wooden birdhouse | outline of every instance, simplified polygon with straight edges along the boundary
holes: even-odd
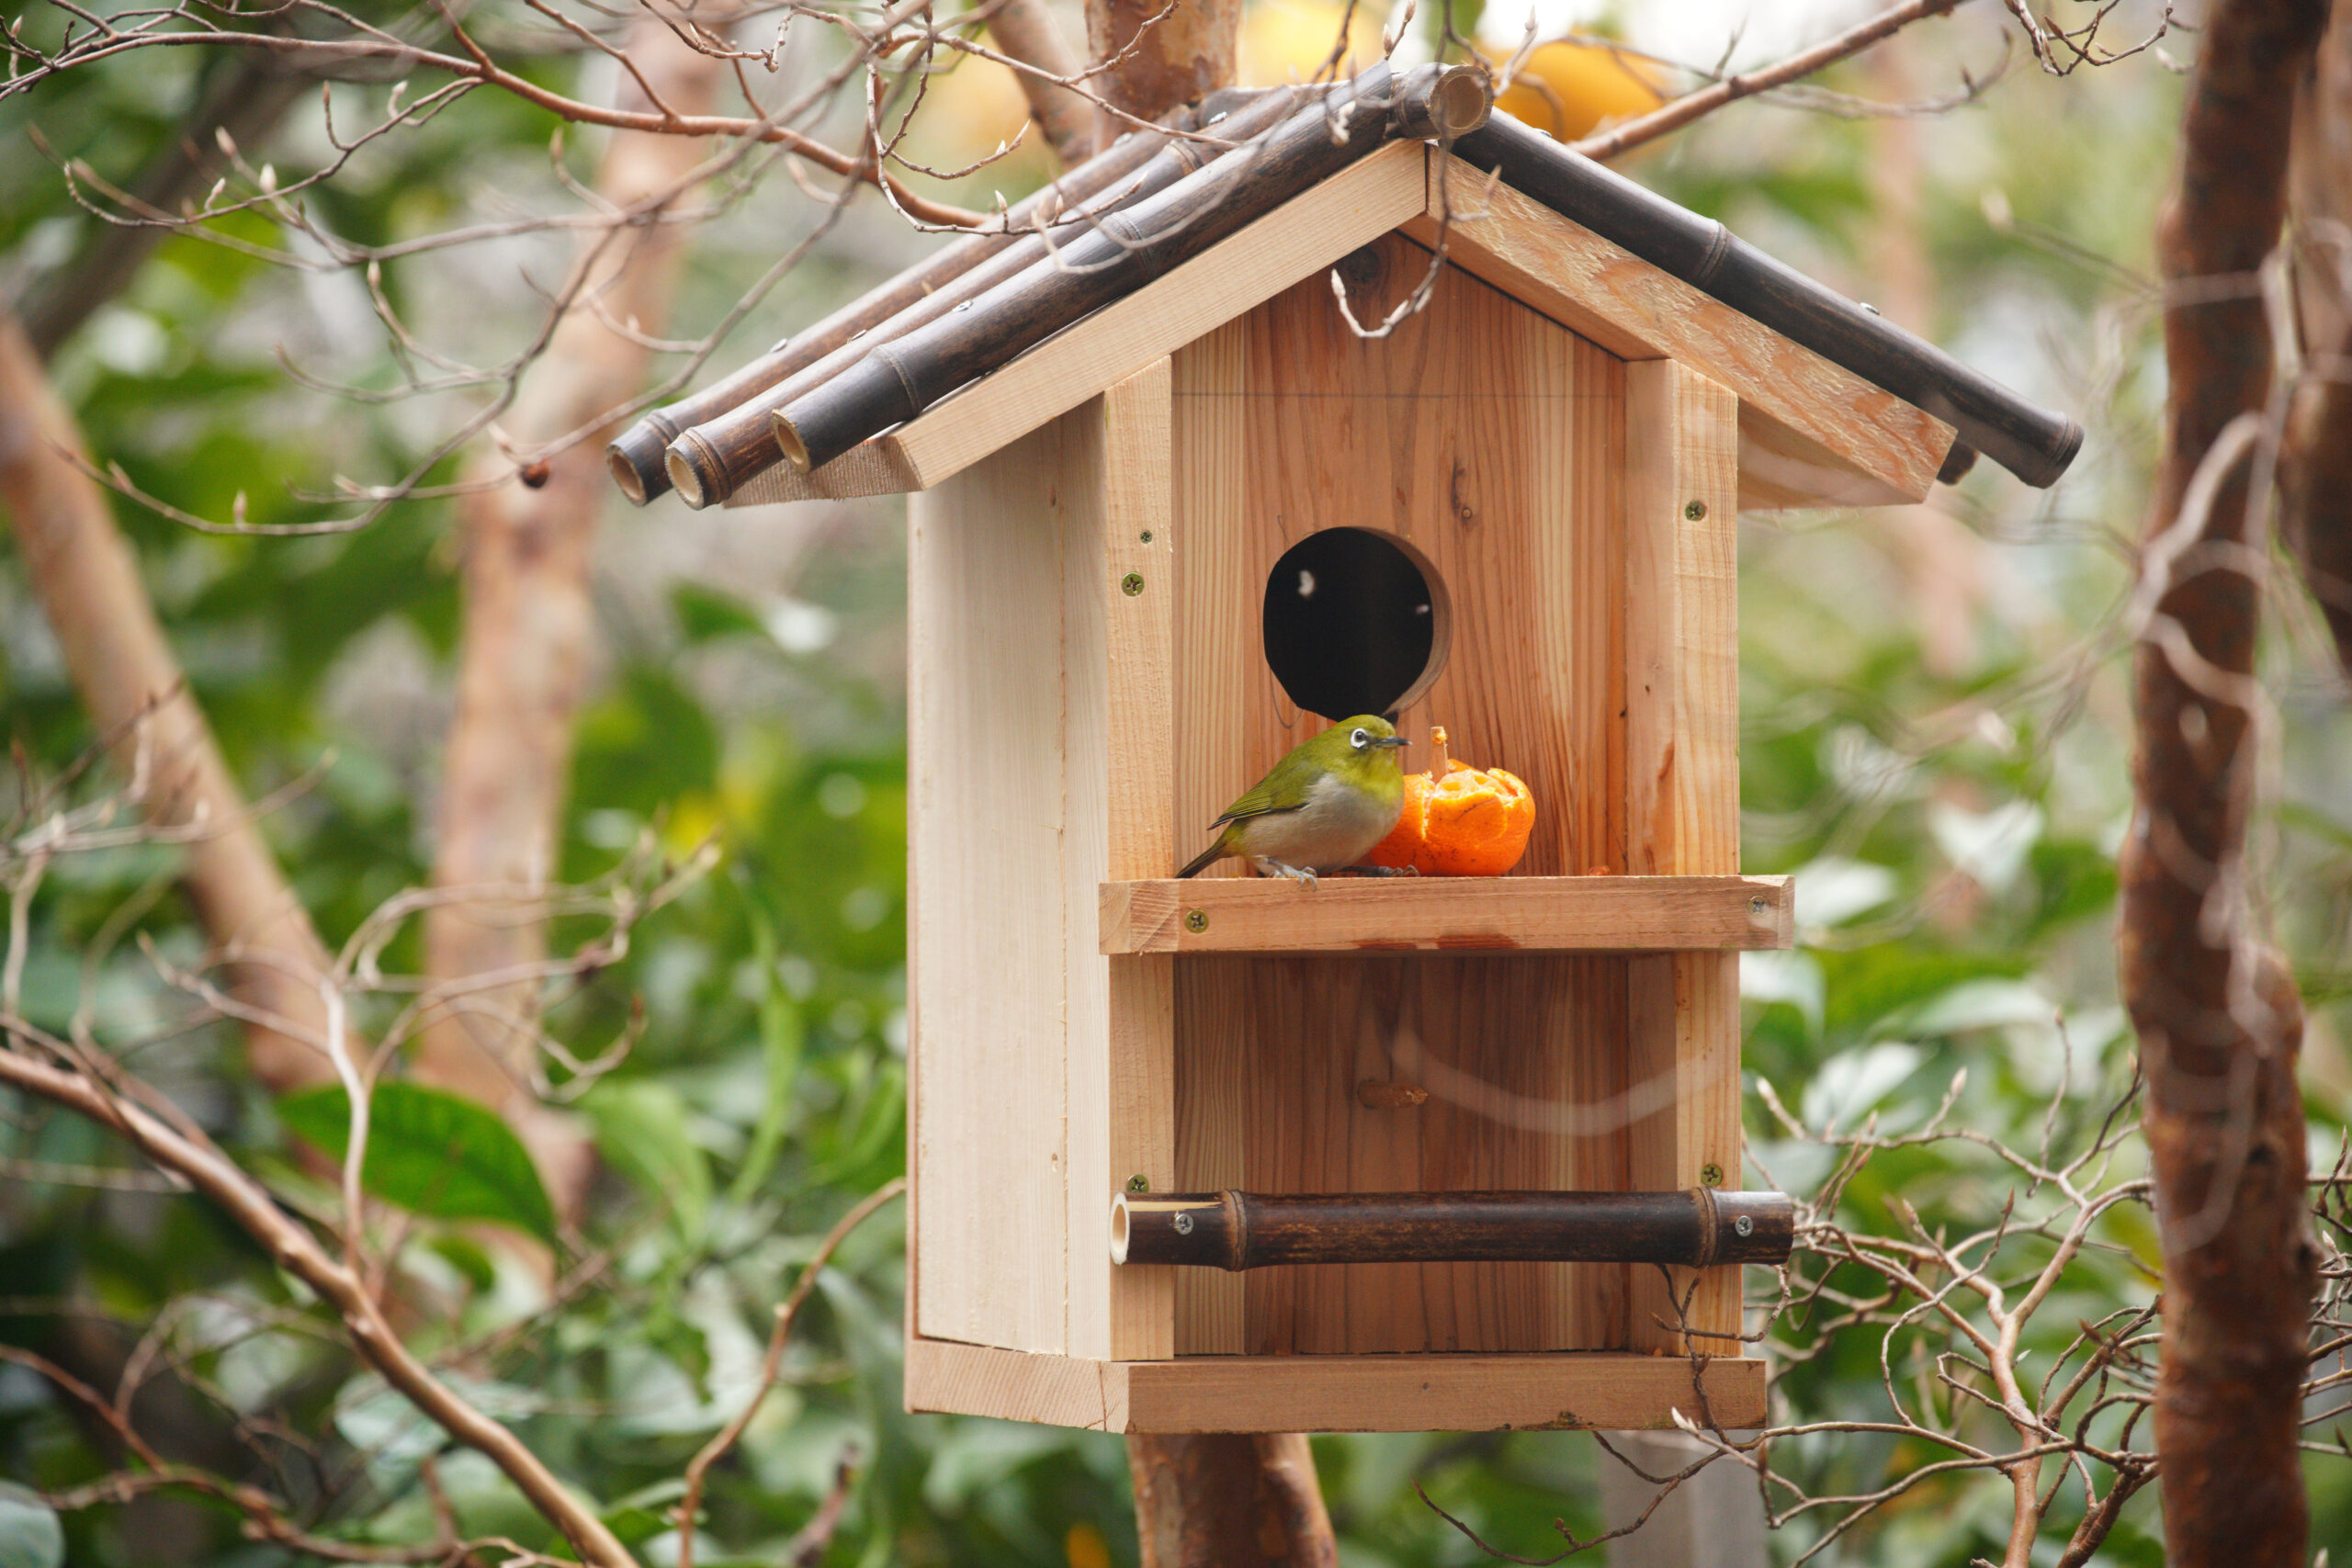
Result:
[[[1790,1205],[1741,1186],[1739,953],[1792,942],[1789,881],[1740,874],[1736,518],[1743,509],[1916,502],[1980,450],[2037,485],[2064,470],[2080,433],[1674,206],[1487,109],[1482,77],[1431,69],[1340,86],[1212,99],[1183,136],[1130,136],[1013,216],[1012,233],[968,240],[616,445],[615,475],[640,500],[675,481],[700,505],[907,491],[910,535],[911,1246],[907,1404],[1122,1431],[1444,1429],[1762,1422],[1763,1367],[1740,1342],[1740,1260],[1786,1257]],[[1232,861],[1175,881],[1225,804],[1331,718],[1387,712],[1416,743],[1442,723],[1472,761],[1516,773],[1539,802],[1526,858],[1504,877],[1271,880]]]

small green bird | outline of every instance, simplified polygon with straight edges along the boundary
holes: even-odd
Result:
[[[1232,854],[1250,860],[1262,874],[1285,876],[1312,888],[1318,872],[1332,872],[1353,864],[1378,844],[1396,826],[1403,803],[1403,776],[1396,750],[1408,744],[1386,720],[1368,714],[1342,720],[1297,746],[1209,826],[1225,829],[1214,843],[1178,873],[1189,878],[1219,858]]]

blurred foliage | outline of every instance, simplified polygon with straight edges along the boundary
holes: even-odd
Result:
[[[2112,991],[2113,852],[2127,814],[2128,716],[2111,624],[2143,498],[2162,372],[2144,270],[2180,94],[2156,55],[2059,84],[2021,67],[1978,104],[1926,120],[1845,119],[1748,103],[1628,168],[2086,422],[2093,435],[2075,473],[2045,497],[1981,468],[1934,513],[1750,520],[1743,539],[1743,773],[1748,868],[1799,873],[1803,950],[1749,962],[1747,1068],[1810,1122],[1916,1123],[1963,1068],[1966,1124],[2032,1147],[2054,1094],[2062,1139],[2099,1117],[2128,1077],[2131,1043]],[[695,515],[668,505],[608,514],[597,585],[607,653],[579,735],[561,874],[593,879],[650,835],[675,859],[715,840],[718,869],[638,931],[628,953],[560,1002],[551,1026],[582,1055],[642,1026],[624,1065],[566,1089],[605,1167],[565,1261],[600,1260],[553,1303],[511,1255],[468,1227],[421,1220],[401,1261],[419,1337],[658,1563],[686,1460],[740,1404],[776,1302],[831,1222],[906,1162],[903,535],[889,503]],[[425,872],[457,615],[447,502],[416,502],[359,534],[295,540],[212,537],[118,506],[187,671],[251,792],[316,777],[266,825],[330,943]],[[200,1201],[21,1177],[0,1181],[0,1340],[102,1366],[159,1319],[209,1398],[304,1437],[269,1479],[354,1540],[418,1539],[430,1529],[427,1461],[465,1529],[546,1544],[547,1531],[484,1461],[454,1451],[343,1352],[254,1245]],[[1114,1438],[899,1412],[902,1215],[893,1207],[849,1239],[804,1314],[785,1376],[707,1495],[701,1562],[772,1562],[855,1453],[855,1491],[827,1564],[1133,1563],[1124,1450]],[[243,491],[259,523],[305,516],[331,472],[380,478],[429,451],[450,404],[339,402],[289,381],[275,355],[363,386],[391,384],[386,347],[350,277],[288,274],[221,247],[176,237],[62,350],[53,372],[99,453],[165,502],[216,517]],[[280,1118],[241,1072],[236,1033],[190,1016],[130,934],[183,963],[202,949],[164,852],[136,849],[58,864],[35,911],[23,993],[34,1021],[62,1031],[84,1005],[98,1035],[298,1203],[325,1190],[287,1158]],[[1483,1561],[1414,1495],[1411,1483],[1507,1549],[1533,1554],[1600,1526],[1589,1438],[1522,1434],[1324,1437],[1316,1448],[1348,1568]],[[2265,879],[2315,1006],[2306,1050],[2315,1146],[2345,1125],[2352,814],[2340,781],[2352,729],[2296,604],[2268,658],[2280,705],[2262,822]],[[530,202],[555,208],[544,118],[481,94],[357,161],[317,203],[343,232],[409,238]],[[212,67],[173,51],[0,105],[0,128],[124,178],[169,137]],[[512,338],[562,240],[540,235],[389,267],[386,288],[436,339]],[[9,736],[40,771],[66,768],[93,740],[13,558],[0,565],[0,662]],[[74,1564],[280,1562],[209,1505],[171,1501],[68,1516],[63,1548]],[[719,350],[729,365],[888,272],[920,243],[861,201]],[[1914,1494],[1825,1560],[1955,1567],[2000,1545],[2006,1487],[1972,1476]],[[1882,1158],[1847,1190],[1845,1222],[1882,1225],[1898,1197],[1933,1223],[1983,1224],[2012,1193],[2007,1171],[1943,1145]],[[701,332],[815,213],[780,177],[702,231],[678,319]],[[54,1489],[103,1473],[113,1454],[28,1371],[0,1363],[0,1474]],[[0,164],[0,267],[16,287],[68,265],[99,233],[40,158]],[[2048,1314],[2052,1340],[2150,1290],[2144,1213],[2121,1212]],[[1781,1381],[1779,1416],[1883,1416],[1875,1339],[1854,1336]],[[6,1103],[0,1153],[14,1161],[130,1167],[127,1152],[80,1121]],[[1844,1437],[1790,1446],[1780,1461],[1817,1486],[1868,1487],[1923,1459],[1892,1439]],[[1903,45],[1919,93],[1999,54],[1997,9],[1981,6]],[[1755,1178],[1810,1190],[1827,1159],[1767,1121],[1750,1101]],[[2313,1461],[2317,1545],[2352,1545],[2352,1463]],[[2154,1495],[2136,1500],[2101,1562],[2157,1562]],[[948,77],[938,112],[1001,115],[1001,91]],[[598,68],[553,58],[537,67],[594,96]],[[320,146],[298,120],[272,153],[294,167]],[[1035,163],[965,181],[963,195],[1039,177]],[[560,158],[584,178],[596,137],[571,132]],[[1827,85],[1866,95],[1884,85],[1858,63]],[[1620,6],[1634,42],[1669,8]],[[174,1440],[218,1444],[217,1420],[191,1416]]]

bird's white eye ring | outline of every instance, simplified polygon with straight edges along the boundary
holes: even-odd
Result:
[[[1354,749],[1363,750],[1368,746],[1370,738],[1366,730],[1360,727],[1351,730],[1351,740]]]

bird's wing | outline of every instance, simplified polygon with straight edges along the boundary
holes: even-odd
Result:
[[[1211,830],[1238,819],[1302,809],[1304,804],[1286,807],[1279,806],[1274,802],[1271,778],[1263,781],[1232,803],[1217,819],[1210,825]]]

